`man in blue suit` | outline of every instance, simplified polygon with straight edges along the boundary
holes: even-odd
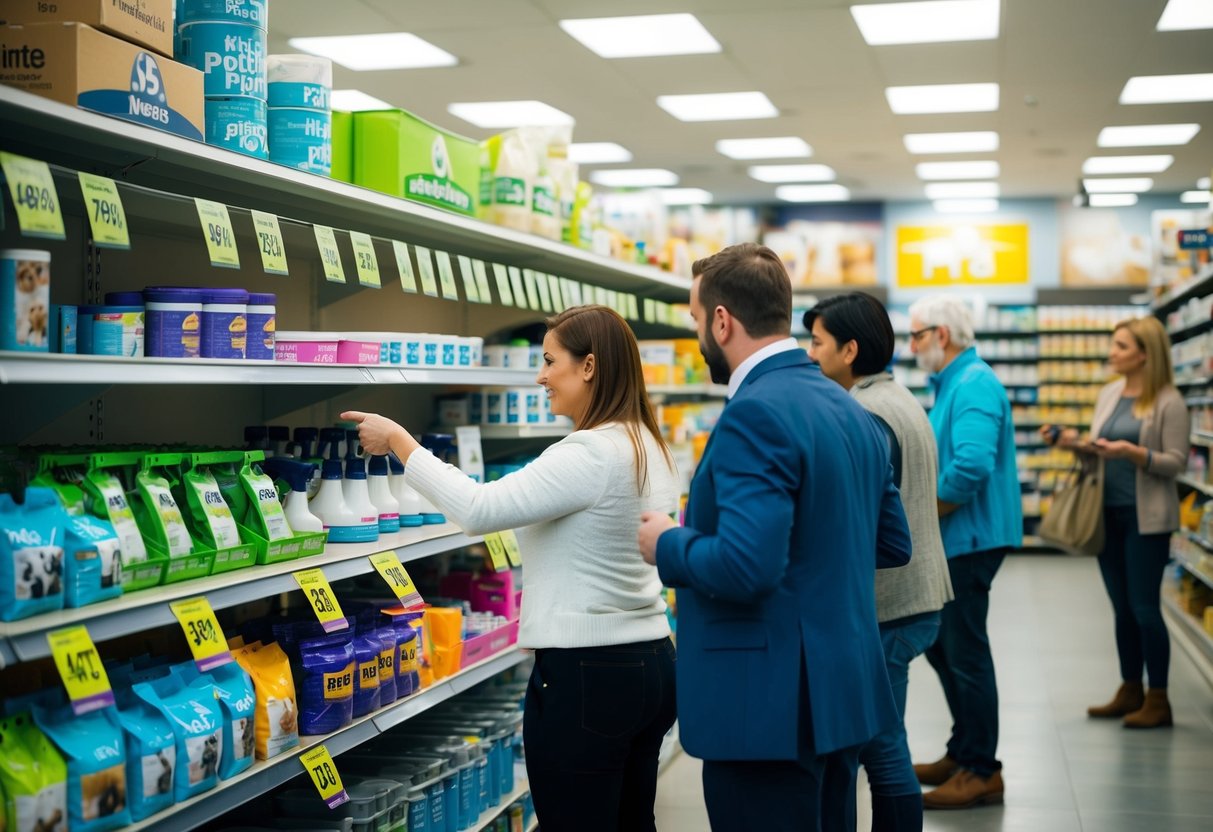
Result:
[[[685,528],[673,527],[668,516],[645,513],[638,538],[644,559],[657,565],[664,584],[678,589],[678,710],[681,742],[690,755],[702,758],[705,799],[713,828],[721,832],[855,829],[857,749],[897,720],[876,619],[874,591],[875,568],[907,564],[911,545],[906,521],[892,477],[886,433],[842,388],[829,381],[790,336],[791,286],[783,263],[769,248],[744,243],[698,263],[690,301],[702,351],[715,382],[729,384],[729,400],[713,432],[691,485]]]

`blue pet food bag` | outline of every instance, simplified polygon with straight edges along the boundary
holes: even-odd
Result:
[[[64,546],[65,605],[71,609],[122,595],[120,542],[111,524],[107,521],[85,515],[66,518]]]
[[[132,690],[115,687],[118,709],[118,720],[123,732],[127,769],[127,799],[133,821],[140,821],[174,804],[173,776],[176,759],[176,744],[173,729],[167,717],[157,708],[135,695]]]
[[[67,828],[76,832],[104,832],[131,824],[131,816],[127,803],[126,763],[121,729],[115,708],[107,707],[81,715],[75,714],[69,705],[47,707],[34,704],[33,717],[39,728],[55,743],[67,764],[67,797],[68,815]]]
[[[200,672],[192,661],[173,666],[173,672],[182,678],[183,683],[190,684],[200,678],[209,680],[214,685],[223,714],[223,740],[219,771],[220,779],[227,779],[251,766],[254,760],[255,743],[254,728],[256,697],[252,680],[240,665],[233,661],[227,664],[213,668],[205,674]]]
[[[0,494],[0,620],[11,621],[53,610],[62,609],[64,605],[63,573],[64,554],[63,543],[67,516],[55,492],[48,488],[30,487],[26,491],[24,504],[18,505],[9,494]]]
[[[208,679],[200,678],[188,685],[183,685],[179,676],[169,675],[161,678],[135,684],[132,688],[138,696],[161,711],[171,723],[176,740],[176,764],[174,768],[174,797],[178,803],[215,787],[219,781],[218,769],[222,751],[223,729],[223,714],[216,695],[214,684]]]

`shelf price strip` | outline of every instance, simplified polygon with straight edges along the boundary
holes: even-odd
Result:
[[[250,210],[253,221],[264,271],[269,274],[285,276],[289,273],[281,230],[277,216],[271,213]]]
[[[346,278],[338,247],[334,230],[330,227],[318,224],[313,226],[326,280],[335,283],[346,284]]]
[[[239,268],[240,264],[238,252],[227,206],[218,202],[195,198],[194,200],[212,266],[227,268]]]
[[[385,552],[376,555],[370,556],[369,560],[396,596],[405,609],[419,608],[425,604],[422,597],[395,552]]]
[[[400,277],[402,291],[413,295],[418,292],[417,283],[407,245],[394,239],[392,243],[394,255]]]
[[[348,802],[350,798],[343,785],[332,756],[325,745],[319,745],[301,754],[299,759],[326,805],[331,809]]]
[[[97,650],[84,625],[48,632],[47,639],[53,660],[67,692],[74,714],[80,715],[115,704],[115,700],[107,675]]]
[[[99,247],[121,250],[130,250],[130,239],[123,204],[115,182],[106,177],[78,171],[78,177],[93,238],[94,244]]]
[[[349,625],[330,585],[320,568],[297,571],[293,575],[306,597],[323,629],[328,633],[347,628]]]
[[[19,227],[24,235],[28,236],[62,240],[67,239],[56,189],[50,169],[46,162],[0,151],[0,162],[17,215]]]
[[[181,626],[189,648],[199,670],[204,673],[234,660],[227,646],[226,639],[209,602],[204,596],[170,603],[170,609]]]
[[[372,239],[368,234],[351,231],[350,236],[355,258],[359,284],[364,287],[381,288],[381,281],[378,263],[374,248]]]

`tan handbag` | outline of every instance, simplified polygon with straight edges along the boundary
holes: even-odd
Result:
[[[1054,493],[1051,507],[1040,523],[1039,537],[1072,553],[1094,555],[1103,549],[1105,537],[1103,504],[1104,466],[1101,458],[1079,456],[1071,472],[1060,481]]]

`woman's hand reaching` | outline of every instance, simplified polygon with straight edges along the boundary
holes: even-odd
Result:
[[[340,414],[340,420],[358,423],[359,442],[367,452],[374,455],[384,455],[394,451],[399,459],[406,462],[409,455],[420,446],[411,434],[399,424],[381,415],[356,411],[348,411]]]

